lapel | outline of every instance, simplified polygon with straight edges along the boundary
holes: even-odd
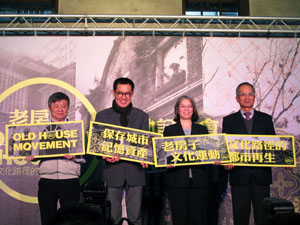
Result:
[[[178,136],[185,135],[185,134],[181,125],[180,122],[177,122],[175,128],[176,126],[176,134],[178,134]]]
[[[243,116],[242,116],[240,111],[238,111],[238,113],[237,111],[235,115],[236,127],[239,131],[240,129],[240,133],[243,134],[248,134],[248,133],[244,120]]]
[[[253,123],[252,127],[252,131],[251,134],[259,134],[261,131],[260,127],[261,123],[261,119],[260,115],[258,111],[254,110]]]
[[[253,122],[252,127],[251,134],[259,134],[261,131],[260,126],[262,121],[260,115],[258,111],[254,110]],[[238,111],[235,116],[236,116],[235,121],[236,119],[236,126],[240,128],[241,134],[248,134],[248,132],[245,124],[244,119],[241,114],[240,111]]]
[[[136,119],[136,118],[133,108],[130,110],[129,116],[128,114],[129,118],[129,119],[127,127],[132,127],[134,123],[134,122]]]
[[[185,135],[184,131],[180,123],[181,122],[178,122],[175,127],[176,127],[176,134],[178,134],[178,136],[183,135]],[[197,130],[197,126],[193,123],[192,122],[191,135],[198,134]]]
[[[191,135],[198,134],[200,133],[198,132],[197,131],[197,127],[193,122],[192,125]]]

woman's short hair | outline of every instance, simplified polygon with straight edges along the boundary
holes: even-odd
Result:
[[[182,96],[178,98],[176,102],[174,110],[175,118],[173,120],[177,122],[181,121],[180,120],[179,110],[179,106],[182,100],[186,99],[190,100],[191,104],[192,103],[193,108],[193,112],[192,119],[191,117],[192,122],[196,122],[199,118],[198,113],[195,102],[194,101],[191,97],[187,96]]]

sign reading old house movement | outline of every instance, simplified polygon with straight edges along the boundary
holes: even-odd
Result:
[[[37,158],[60,156],[68,154],[73,155],[79,155],[84,154],[84,146],[83,123],[82,121],[77,121],[73,122],[61,122],[37,124],[8,125],[6,125],[6,158],[24,158],[27,156],[33,156]]]

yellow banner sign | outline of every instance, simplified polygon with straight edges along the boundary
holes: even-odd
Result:
[[[157,133],[149,132],[142,130],[119,126],[103,123],[95,122],[91,122],[89,135],[88,140],[87,154],[111,157],[114,155],[118,155],[121,159],[129,161],[140,162],[144,162],[150,164],[154,164],[153,154],[152,139],[154,137],[161,137],[162,135]]]
[[[295,167],[296,165],[295,147],[294,140],[294,136],[267,135],[226,135],[229,149],[230,155],[232,162],[230,164],[240,166],[260,166],[283,167]]]
[[[230,162],[230,160],[226,141],[225,134],[210,134],[206,135],[198,135],[176,136],[169,137],[155,138],[153,142],[154,143],[155,167],[165,167],[168,165],[184,166],[189,165],[208,164],[212,164],[217,161],[224,163]]]
[[[33,156],[37,158],[60,156],[68,154],[73,155],[80,155],[84,154],[84,138],[83,121],[76,121],[72,122],[46,123],[34,124],[6,125],[6,158],[24,158],[27,156]]]

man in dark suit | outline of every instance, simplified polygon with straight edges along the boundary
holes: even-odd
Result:
[[[117,155],[111,158],[103,157],[105,164],[103,171],[103,177],[106,183],[107,183],[108,191],[107,197],[111,204],[111,215],[115,223],[118,223],[122,216],[122,207],[121,203],[124,189],[126,193],[126,206],[128,219],[135,224],[141,225],[141,206],[143,186],[146,185],[145,176],[143,169],[148,167],[148,165],[143,163],[140,165],[137,163],[125,161],[121,161]],[[113,88],[114,101],[111,108],[106,109],[97,113],[95,121],[144,130],[149,131],[149,116],[143,111],[132,106],[131,100],[133,95],[134,88],[134,84],[129,78],[119,78],[114,81]]]
[[[232,196],[232,202],[234,222],[235,225],[248,225],[251,211],[251,202],[253,206],[255,224],[258,225],[262,224],[266,219],[262,206],[262,200],[265,198],[270,196],[270,185],[272,182],[272,173],[271,168],[263,167],[252,167],[240,166],[234,167],[231,165],[225,166],[229,171]],[[262,112],[252,109],[255,101],[255,89],[250,83],[245,82],[240,84],[239,84],[236,90],[236,99],[240,106],[240,110],[237,112],[223,118],[222,132],[229,134],[244,134],[267,135],[275,135],[275,132],[271,116]]]

